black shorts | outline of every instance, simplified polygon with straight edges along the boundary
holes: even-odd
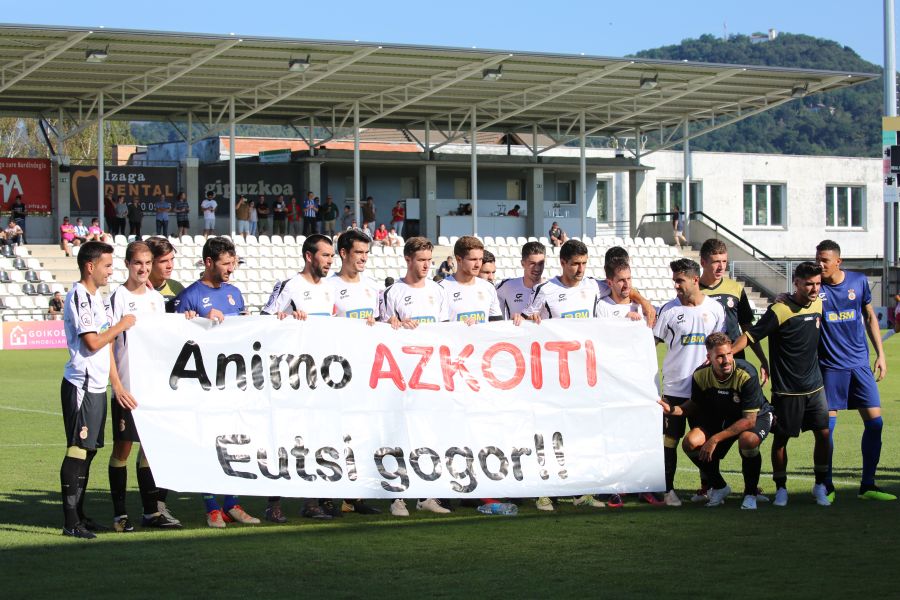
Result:
[[[111,411],[113,438],[114,441],[119,441],[140,442],[134,421],[132,411],[121,407],[114,394],[111,400]]]
[[[676,439],[680,439],[684,435],[685,431],[686,418],[683,416],[676,416],[664,415],[663,426],[663,435]],[[664,396],[664,401],[670,405],[670,407],[679,406],[687,402],[688,398],[668,396]]]
[[[807,394],[789,395],[773,393],[772,398],[776,421],[775,430],[778,434],[790,437],[798,437],[802,431],[829,429],[828,410],[824,389]]]
[[[756,422],[754,428],[749,430],[759,438],[760,444],[766,439],[771,431],[775,420],[773,412],[769,412],[757,416]],[[735,442],[737,442],[740,436],[738,435],[723,441],[717,444],[714,457],[721,460],[725,457]],[[723,430],[731,424],[723,426],[711,426],[699,425],[706,435],[707,439]]]
[[[181,219],[177,220],[177,225],[180,229],[182,227],[186,228],[190,228],[190,224],[189,220],[179,220]]]
[[[88,450],[93,450],[104,447],[104,434],[107,411],[107,401],[106,392],[91,392],[75,386],[67,380],[63,378],[60,392],[63,418],[67,442],[67,446],[74,446]]]

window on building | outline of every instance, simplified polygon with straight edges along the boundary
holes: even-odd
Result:
[[[471,189],[468,177],[458,177],[453,179],[454,185],[454,199],[463,200],[471,199]]]
[[[610,190],[610,180],[603,179],[597,181],[597,185],[596,204],[597,208],[596,217],[598,224],[609,224],[611,217]]]
[[[354,176],[346,176],[344,183],[345,189],[344,200],[350,202],[354,201]],[[363,199],[367,197],[366,186],[366,176],[361,176],[360,182],[361,198]],[[323,200],[324,196],[322,196]]]
[[[656,212],[673,212],[677,209],[684,210],[683,193],[683,181],[657,181],[656,202]],[[701,182],[693,181],[690,184],[690,203],[692,212],[696,212],[702,210],[702,187]],[[669,220],[669,217],[658,217],[659,222]]]
[[[825,207],[826,227],[835,228],[865,228],[864,217],[864,197],[863,188],[859,186],[846,186],[826,185]]]
[[[556,202],[563,204],[575,204],[575,182],[570,180],[559,180],[556,184]]]
[[[786,209],[785,194],[785,188],[783,184],[757,183],[753,184],[744,184],[743,215],[743,225],[748,226],[770,226],[779,227],[784,226]]]

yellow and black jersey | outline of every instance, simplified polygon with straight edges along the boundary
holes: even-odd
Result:
[[[769,349],[773,388],[773,392],[780,394],[793,395],[809,394],[823,388],[823,382],[819,366],[817,353],[821,329],[822,303],[820,298],[807,305],[800,305],[795,302],[792,296],[783,303],[779,301],[771,305],[757,323],[746,332],[750,342],[758,342],[767,337],[769,338]]]
[[[754,314],[742,284],[725,276],[717,285],[711,287],[705,286],[701,281],[700,286],[702,293],[717,301],[722,307],[725,313],[725,333],[734,341],[742,334],[741,324],[748,325],[753,322]]]
[[[164,297],[166,312],[171,313],[175,312],[173,302],[176,296],[184,290],[184,286],[177,281],[172,279],[168,279],[159,287],[154,288]]]
[[[740,359],[735,359],[734,369],[729,377],[723,381],[717,379],[711,366],[707,364],[697,368],[693,374],[691,400],[698,407],[699,413],[695,416],[699,422],[711,427],[719,427],[723,430],[740,419],[747,413],[767,414],[773,410],[762,393],[756,370],[750,363]]]

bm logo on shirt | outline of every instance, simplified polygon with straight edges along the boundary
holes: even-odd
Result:
[[[474,319],[476,323],[483,323],[487,320],[484,311],[472,311],[470,312],[459,313],[455,319],[459,322],[465,322],[470,319]]]
[[[359,309],[347,311],[345,314],[347,318],[360,319],[366,319],[370,318],[374,316],[374,311],[369,308],[362,308],[364,309]]]
[[[826,319],[830,322],[835,322],[856,321],[856,312],[854,308],[854,310],[844,311],[831,311],[825,313]]]
[[[705,345],[706,334],[702,333],[690,333],[681,336],[681,346],[694,345]]]
[[[586,309],[572,311],[561,313],[561,318],[568,319],[586,319],[591,317],[590,312]]]
[[[436,318],[432,316],[417,316],[410,319],[413,321],[415,321],[420,324],[429,323],[436,323]]]

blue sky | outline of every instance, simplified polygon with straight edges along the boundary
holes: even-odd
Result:
[[[871,0],[851,2],[835,0],[718,0],[568,1],[545,2],[497,0],[408,1],[324,2],[285,1],[227,2],[153,0],[140,3],[98,1],[38,3],[28,2],[4,3],[0,20],[7,23],[106,27],[320,39],[372,41],[619,56],[649,48],[674,43],[706,33],[722,36],[726,26],[729,33],[749,33],[771,29],[832,39],[856,50],[865,59],[881,65],[883,59],[882,1]]]

